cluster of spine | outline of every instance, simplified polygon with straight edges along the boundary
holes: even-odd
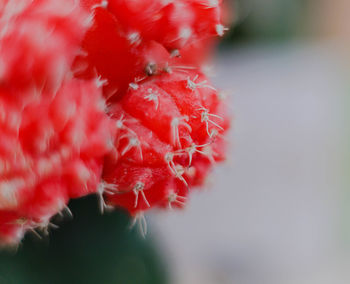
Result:
[[[100,180],[104,156],[110,151],[114,128],[113,123],[105,112],[104,101],[101,90],[93,80],[82,80],[74,78],[71,71],[72,62],[81,50],[81,42],[92,21],[89,14],[71,1],[41,0],[32,1],[18,0],[0,1],[0,181],[0,234],[1,242],[6,244],[19,242],[27,231],[39,230],[46,232],[49,226],[51,217],[63,210],[67,211],[67,204],[70,198],[78,197],[95,192]]]
[[[142,233],[146,231],[143,212],[153,207],[170,208],[183,207],[192,188],[202,185],[215,163],[225,158],[225,144],[224,135],[230,124],[224,101],[219,92],[208,82],[202,68],[214,36],[221,35],[225,30],[221,22],[220,1],[210,0],[112,0],[108,1],[76,0],[0,0],[0,240],[4,243],[19,243],[27,230],[47,232],[52,216],[63,211],[69,212],[67,205],[70,199],[94,193],[99,196],[101,209],[119,207],[126,209],[140,225]]]

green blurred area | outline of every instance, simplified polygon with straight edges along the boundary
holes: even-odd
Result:
[[[78,200],[73,200],[69,206],[75,217],[69,220],[61,222],[55,219],[54,223],[62,224],[61,228],[51,231],[50,236],[44,239],[40,240],[32,234],[27,236],[17,252],[1,252],[0,257],[0,284],[109,284],[142,284],[161,284],[168,283],[168,278],[164,262],[155,245],[155,241],[148,237],[144,240],[136,229],[129,230],[130,218],[127,214],[121,211],[116,211],[102,215],[98,211],[96,198],[92,196]]]
[[[255,41],[274,41],[287,40],[305,33],[306,27],[308,23],[307,19],[310,1],[306,0],[231,0],[227,3],[234,15],[234,19],[232,26],[225,39],[224,43],[235,43]]]

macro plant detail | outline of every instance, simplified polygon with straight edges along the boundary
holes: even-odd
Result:
[[[225,160],[225,134],[231,124],[225,102],[219,91],[209,82],[203,66],[216,36],[222,36],[225,30],[222,22],[221,1],[209,0],[137,0],[133,1],[119,0],[100,1],[86,0],[77,1],[69,0],[0,0],[0,238],[2,244],[17,244],[27,231],[46,233],[50,227],[55,227],[50,220],[55,214],[71,212],[67,206],[70,199],[95,193],[99,198],[101,211],[116,207],[125,208],[140,226],[142,234],[147,233],[144,212],[152,208],[184,208],[192,188],[202,186],[215,163]]]

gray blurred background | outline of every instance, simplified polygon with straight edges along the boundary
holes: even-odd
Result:
[[[184,212],[156,212],[150,216],[149,221],[167,259],[173,282],[177,284],[215,283],[250,284],[290,284],[342,284],[350,283],[350,241],[349,146],[349,128],[350,116],[348,112],[350,87],[348,61],[350,53],[350,0],[240,0],[229,4],[234,13],[234,25],[217,52],[214,62],[214,83],[229,94],[231,110],[234,115],[234,129],[231,134],[232,151],[226,164],[218,168],[206,191],[193,194],[188,207]]]

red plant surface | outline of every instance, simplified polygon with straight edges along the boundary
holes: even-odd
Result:
[[[225,156],[225,149],[222,135],[228,128],[229,122],[225,108],[217,92],[206,80],[205,76],[195,70],[184,74],[179,72],[170,74],[166,74],[153,78],[131,88],[120,101],[112,106],[109,111],[117,122],[118,128],[114,144],[116,152],[106,157],[103,178],[107,183],[116,185],[116,194],[109,195],[109,200],[111,204],[124,207],[134,215],[155,206],[164,207],[183,207],[189,190],[194,186],[202,185],[214,163],[223,160]]]
[[[122,207],[143,224],[143,212],[154,207],[168,208],[183,207],[192,188],[203,184],[215,163],[224,160],[226,144],[224,136],[230,123],[225,105],[219,93],[208,81],[202,70],[203,65],[210,52],[214,35],[222,35],[220,0],[137,0],[83,1],[67,0],[0,0],[0,238],[3,243],[18,243],[27,230],[48,229],[52,216],[67,208],[68,199],[95,193],[100,197],[101,209],[108,207]]]

